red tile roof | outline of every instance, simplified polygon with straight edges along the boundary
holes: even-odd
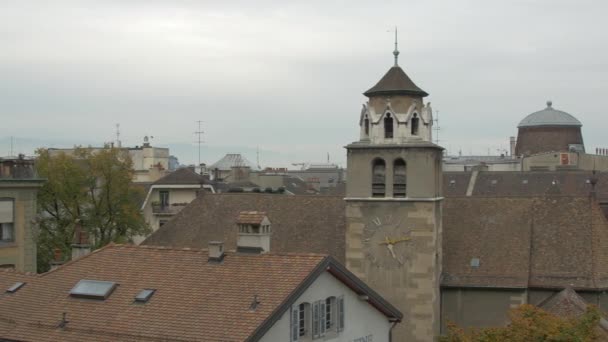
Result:
[[[179,250],[154,247],[138,247],[117,245],[104,248],[39,277],[14,294],[0,297],[0,337],[17,340],[44,341],[121,340],[152,340],[243,341],[260,325],[321,262],[326,256],[313,254],[299,255],[243,255],[228,253],[221,265],[208,263],[208,252],[198,250]],[[111,281],[118,283],[116,290],[104,301],[70,298],[69,292],[80,279]],[[157,290],[147,304],[133,304],[134,298],[140,290],[148,288]],[[64,330],[56,328],[65,311],[69,322]],[[254,312],[248,309],[256,294],[260,303]]]
[[[0,339],[25,341],[249,341],[263,335],[265,327],[271,326],[303,291],[323,272],[328,271],[356,292],[369,295],[371,304],[389,317],[402,318],[400,313],[328,256],[316,254],[275,254],[247,255],[228,252],[221,263],[208,263],[208,251],[201,250],[125,245],[110,245],[45,274],[29,278],[28,284],[13,294],[0,295]],[[82,279],[116,282],[117,287],[105,301],[69,297],[69,291]],[[26,275],[0,271],[0,285],[9,286]],[[148,303],[135,303],[134,298],[142,289],[156,289]],[[254,311],[249,308],[255,295],[259,303]],[[65,312],[67,323],[64,328],[58,327]]]

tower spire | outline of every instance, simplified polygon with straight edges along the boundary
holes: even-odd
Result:
[[[395,48],[393,52],[394,58],[394,66],[398,66],[398,57],[399,53],[398,46],[398,31],[396,26],[395,29]]]

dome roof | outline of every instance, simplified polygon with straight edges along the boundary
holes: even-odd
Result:
[[[518,128],[524,127],[547,126],[566,126],[581,127],[582,123],[573,116],[572,115],[562,111],[554,109],[551,101],[547,101],[547,108],[540,111],[535,112],[531,114],[526,117],[519,123]]]

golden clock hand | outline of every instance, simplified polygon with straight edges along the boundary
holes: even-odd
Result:
[[[393,245],[394,244],[387,244],[387,247],[391,254],[394,259],[398,259],[397,258],[394,252]]]

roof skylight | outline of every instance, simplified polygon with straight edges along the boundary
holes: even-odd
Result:
[[[115,288],[117,284],[114,282],[107,281],[87,280],[81,280],[73,287],[69,294],[74,297],[78,297],[105,300],[112,292]]]
[[[143,289],[143,290],[139,292],[135,298],[135,301],[139,303],[144,303],[148,302],[156,290],[154,289]]]
[[[17,291],[27,283],[21,282],[17,282],[14,284],[5,291],[8,293],[15,293]]]

